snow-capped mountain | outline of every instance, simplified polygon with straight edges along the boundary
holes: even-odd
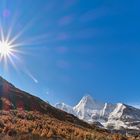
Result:
[[[103,123],[107,121],[109,116],[111,112],[115,109],[116,105],[111,104],[109,103],[105,103],[98,101],[94,99],[89,95],[85,96],[84,96],[76,106],[72,107],[63,103],[59,103],[55,105],[55,107],[72,114],[83,120],[85,120],[85,121],[90,123],[99,121],[99,122]]]
[[[55,108],[56,107],[62,110],[72,114],[85,121],[89,123],[96,123],[98,122],[106,128],[110,129],[114,129],[118,130],[127,129],[140,130],[140,109],[138,109],[128,105],[126,105],[122,103],[113,104],[109,103],[105,103],[98,101],[94,99],[89,95],[88,96],[84,96],[76,106],[72,107],[63,103],[56,104]]]
[[[119,103],[115,106],[117,107],[113,110],[114,111],[110,113],[107,123],[104,125],[108,128],[112,127],[116,129],[131,129],[140,130],[140,109],[137,109],[131,106],[126,105],[121,103]]]
[[[97,121],[99,120],[102,113],[102,108],[104,107],[104,103],[97,101],[92,99],[92,97],[88,95],[89,96],[84,96],[78,104],[74,107],[73,108],[74,111],[77,116],[81,119],[85,120],[89,122]]]
[[[76,116],[75,111],[74,112],[73,107],[70,106],[65,104],[66,103],[57,103],[55,106],[55,107],[64,111],[68,113],[72,114]]]

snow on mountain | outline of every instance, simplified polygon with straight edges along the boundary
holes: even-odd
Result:
[[[104,106],[104,103],[100,102],[99,102],[95,100],[90,96],[88,95],[89,96],[84,96],[78,104],[74,107],[73,108],[79,118],[85,120],[89,122],[98,121],[96,120],[100,119],[101,114],[101,110]]]
[[[102,112],[101,116],[105,119],[107,120],[111,112],[115,109],[116,105],[114,105],[110,103],[105,103],[103,109],[102,108]]]
[[[124,129],[129,129],[140,130],[140,109],[135,108],[131,106],[126,105],[122,103],[112,104],[108,103],[104,103],[96,100],[92,98],[92,97],[88,95],[89,96],[84,96],[76,106],[72,107],[63,103],[58,104],[57,103],[55,107],[72,114],[85,121],[89,123],[98,123],[98,122],[106,128],[111,129],[121,130]]]
[[[109,118],[113,119],[117,119],[116,120],[121,118],[123,114],[123,112],[126,108],[126,106],[124,104],[120,103],[119,102],[116,106],[116,107],[113,111],[109,116]]]
[[[55,106],[55,107],[68,113],[72,114],[76,116],[76,114],[74,110],[73,111],[73,107],[70,106],[65,104],[66,103],[57,103]]]
[[[115,107],[115,105],[107,103],[100,102],[94,99],[89,95],[85,96],[84,96],[76,106],[72,107],[63,103],[56,104],[55,107],[72,114],[85,121],[90,123],[97,122],[97,121],[101,123],[106,122],[108,118],[110,113],[112,112]]]
[[[133,129],[140,130],[140,109],[137,109],[131,106],[126,105],[121,103],[118,103],[116,106],[116,107],[113,112],[110,113],[107,123],[106,122],[105,127],[109,128],[111,127],[115,129]]]
[[[74,108],[77,109],[86,109],[95,110],[99,110],[103,108],[104,104],[104,103],[94,100],[90,95],[86,95],[88,96],[84,96],[80,101]]]

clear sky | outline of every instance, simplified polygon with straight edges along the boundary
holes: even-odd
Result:
[[[138,0],[131,1],[125,0],[0,0],[0,21],[1,27],[0,31],[3,30],[5,37],[11,30],[10,39],[16,37],[13,43],[17,44],[13,53],[14,54],[10,56],[11,60],[7,58],[7,64],[2,59],[0,62],[0,75],[2,76],[11,82],[16,86],[53,104],[62,101],[72,105],[76,104],[82,96],[88,93],[96,99],[103,101],[116,103],[117,102],[123,102],[131,104],[140,104],[140,7],[140,1]]]

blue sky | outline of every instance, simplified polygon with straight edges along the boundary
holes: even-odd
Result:
[[[140,35],[140,17],[139,0],[132,1],[122,0],[72,0],[15,0],[1,0],[0,5],[0,21],[6,37],[11,27],[12,31],[10,38],[14,38],[19,32],[20,34],[14,43],[21,43],[22,45],[17,46],[14,55],[15,57],[11,56],[15,66],[8,60],[7,64],[3,61],[0,62],[0,74],[16,86],[53,104],[62,101],[72,105],[76,104],[80,99],[83,96],[88,93],[96,99],[103,101],[116,103],[117,102],[123,102],[138,105],[140,102]]]

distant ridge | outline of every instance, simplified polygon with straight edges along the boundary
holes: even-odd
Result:
[[[97,126],[102,127],[103,127],[110,130],[120,130],[127,131],[127,133],[130,129],[130,131],[134,130],[133,132],[139,131],[140,134],[140,109],[121,103],[114,104],[101,102],[94,99],[89,95],[85,95],[87,96],[82,97],[78,104],[73,107],[67,105],[63,103],[63,106],[60,102],[59,106],[55,106],[58,108],[67,112],[71,113],[81,119],[91,124],[100,124]],[[65,105],[65,109],[64,107]],[[68,106],[68,108],[66,107]]]

